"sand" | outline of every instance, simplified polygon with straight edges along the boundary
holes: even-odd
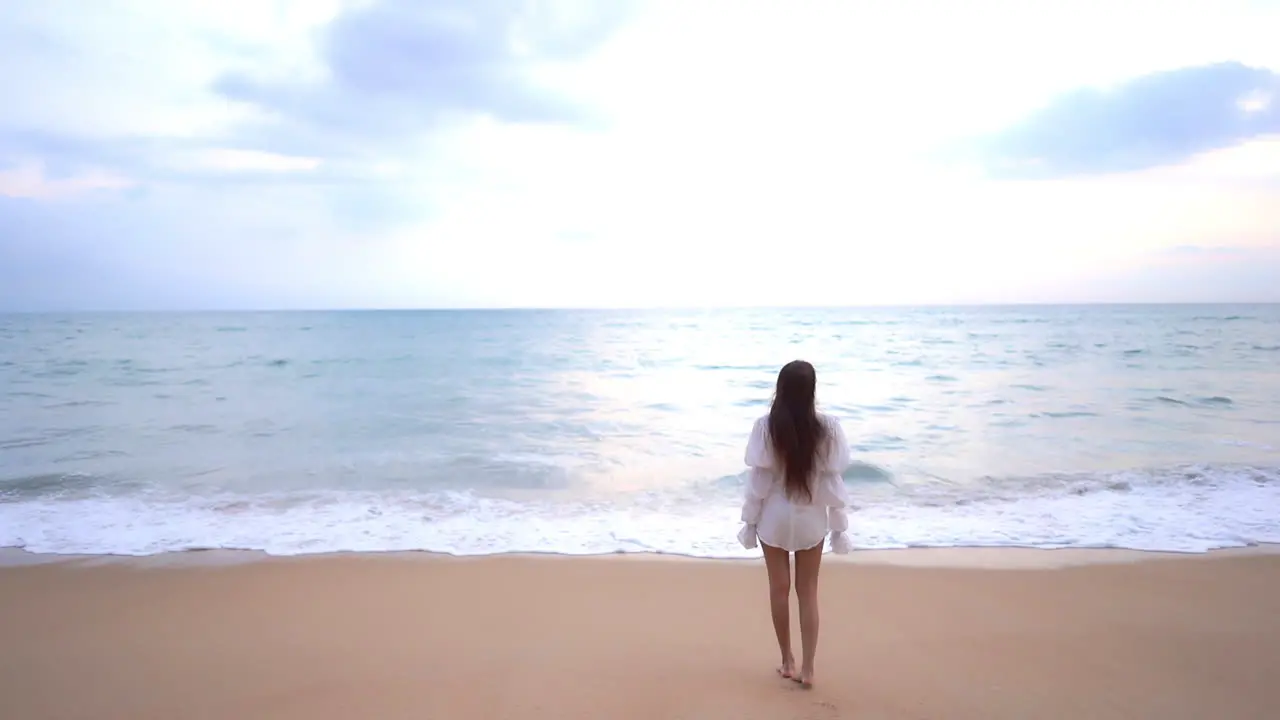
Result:
[[[808,691],[778,677],[762,565],[757,562],[669,561],[606,558],[506,557],[464,560],[423,556],[333,556],[236,563],[56,563],[0,568],[0,719],[362,718],[619,718],[810,718],[1069,719],[1120,718],[1280,718],[1280,555],[1196,557],[1034,569],[955,568],[829,561],[824,568],[817,686]]]

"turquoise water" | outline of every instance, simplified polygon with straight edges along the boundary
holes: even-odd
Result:
[[[194,548],[244,548],[279,553],[421,549],[462,554],[528,551],[568,553],[659,552],[722,557],[751,555],[735,545],[742,449],[753,419],[766,410],[777,367],[797,357],[818,367],[820,403],[843,422],[858,463],[845,476],[856,505],[852,534],[860,547],[983,545],[1119,547],[1192,551],[1280,540],[1280,305],[907,309],[652,311],[470,311],[0,316],[0,544],[36,552],[144,554]]]

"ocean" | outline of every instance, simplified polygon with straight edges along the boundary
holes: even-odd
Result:
[[[857,462],[844,476],[854,502],[851,535],[859,548],[965,546],[1108,547],[1187,552],[1280,542],[1280,305],[654,311],[405,311],[0,315],[0,545],[36,553],[142,555],[218,547],[280,554],[420,550],[461,555],[525,552],[569,554],[658,553],[725,558],[755,556],[736,544],[745,439],[754,419],[766,411],[778,367],[799,357],[816,364],[820,407],[841,419]]]

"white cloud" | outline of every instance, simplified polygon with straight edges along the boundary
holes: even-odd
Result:
[[[114,212],[136,213],[128,232],[148,237],[116,238],[123,258],[150,258],[139,270],[161,276],[174,265],[198,265],[217,298],[308,305],[630,305],[902,303],[1071,298],[1071,288],[1120,268],[1138,271],[1161,249],[1181,245],[1266,246],[1280,242],[1280,141],[1267,139],[1197,157],[1183,166],[1103,177],[1031,182],[985,180],[969,166],[942,163],[936,153],[954,139],[1001,128],[1059,93],[1083,85],[1106,86],[1154,70],[1233,59],[1280,70],[1280,48],[1267,29],[1280,26],[1280,9],[1239,1],[1210,4],[1190,0],[1010,3],[759,1],[651,2],[608,42],[580,63],[549,59],[529,69],[546,88],[569,93],[596,112],[599,123],[586,127],[506,124],[480,118],[458,121],[354,157],[298,156],[283,148],[247,148],[236,133],[269,112],[219,97],[210,86],[227,72],[248,71],[265,80],[324,79],[317,35],[349,2],[237,0],[179,3],[114,0],[89,5],[52,2],[7,4],[0,95],[17,99],[0,118],[0,132],[36,130],[85,138],[162,138],[190,143],[152,148],[137,175],[99,162],[70,173],[52,173],[35,150],[0,158],[0,195],[39,201],[130,189],[148,193],[142,200],[117,198]],[[233,187],[162,174],[201,169],[254,176]],[[584,15],[575,12],[550,18],[570,30]]]
[[[195,159],[197,164],[218,170],[231,171],[296,172],[314,170],[320,166],[322,161],[318,158],[293,156],[257,151],[227,148],[216,148],[199,152]]]
[[[49,178],[42,163],[27,163],[12,168],[0,170],[0,196],[13,198],[47,200],[63,199],[94,191],[129,189],[136,184],[129,179],[103,170],[93,170],[64,178]]]
[[[0,76],[0,96],[8,98],[0,127],[35,129],[90,137],[135,136],[198,137],[220,131],[255,114],[247,108],[230,104],[208,92],[211,82],[223,72],[242,66],[266,67],[292,76],[319,71],[312,44],[314,30],[332,18],[340,8],[336,0],[203,0],[175,3],[146,0],[99,0],[91,3],[53,0],[46,2],[5,2],[5,27],[0,32],[8,67]]]
[[[1242,111],[1246,113],[1259,113],[1267,111],[1271,106],[1273,99],[1273,94],[1264,92],[1259,92],[1250,94],[1239,101],[1239,106]]]

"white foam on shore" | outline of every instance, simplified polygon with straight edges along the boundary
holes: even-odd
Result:
[[[722,488],[693,503],[687,493],[668,497],[651,493],[610,503],[518,502],[453,492],[421,493],[334,492],[246,497],[195,497],[178,500],[144,496],[39,498],[0,502],[0,547],[20,548],[32,553],[143,556],[179,551],[218,549],[253,550],[281,556],[342,552],[425,551],[463,556],[520,553],[587,555],[614,553],[656,553],[713,558],[744,558],[759,555],[737,546],[738,508],[732,492]],[[854,493],[859,507],[852,515],[852,537],[857,548],[869,549],[969,547],[1106,548],[1189,553],[1280,542],[1280,476],[1273,469],[1202,469],[1190,474],[1118,475],[1089,486],[1047,487],[1023,496],[963,494],[951,502],[881,493],[873,503]]]

